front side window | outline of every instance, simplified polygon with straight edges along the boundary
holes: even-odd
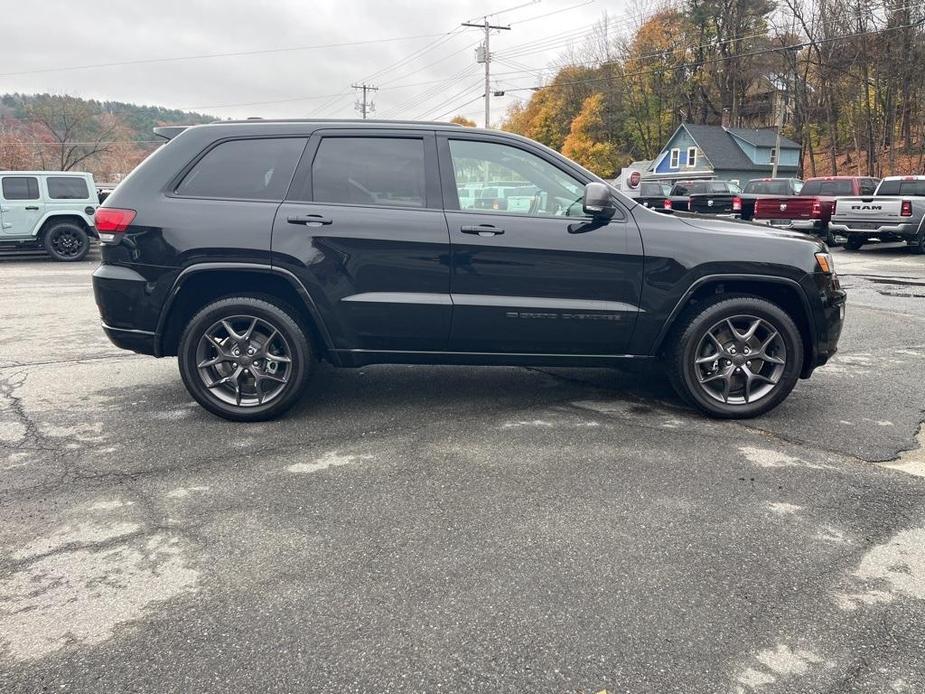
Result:
[[[426,206],[425,180],[426,176],[424,146],[423,138],[328,137],[322,139],[312,165],[312,198],[315,202],[421,208]]]
[[[480,195],[470,200],[460,199],[460,208],[464,210],[492,210],[534,216],[581,216],[584,185],[542,158],[518,148],[498,143],[450,139],[449,144],[454,172],[457,184],[480,188]]]
[[[264,200],[281,201],[285,194],[306,141],[299,138],[272,138],[227,141],[216,146],[197,162],[177,187],[176,193],[183,196],[231,199]]]
[[[35,200],[39,199],[39,191],[37,178],[33,177],[12,176],[2,178],[2,188],[3,198],[8,201],[23,200]]]
[[[48,190],[49,198],[54,199],[77,200],[85,200],[90,197],[86,180],[82,178],[71,176],[67,177],[57,176],[49,176],[46,180]]]

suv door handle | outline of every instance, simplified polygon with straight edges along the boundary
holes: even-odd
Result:
[[[484,224],[482,225],[467,225],[461,226],[460,231],[463,233],[472,234],[482,236],[491,236],[503,234],[505,229],[499,228],[489,224]]]
[[[27,206],[23,209],[28,210],[35,211],[39,210],[39,207],[37,206]]]
[[[292,224],[311,225],[329,225],[333,223],[332,219],[319,214],[310,214],[306,215],[290,216],[287,219],[288,223]]]

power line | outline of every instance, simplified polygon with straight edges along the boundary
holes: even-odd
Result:
[[[7,77],[56,72],[65,72],[90,69],[183,61],[280,53],[298,51],[325,49],[402,41],[434,37],[442,34],[422,34],[417,35],[324,44],[319,44],[281,48],[264,49],[160,58],[139,59],[135,60],[38,69],[23,71],[0,73],[0,77]]]

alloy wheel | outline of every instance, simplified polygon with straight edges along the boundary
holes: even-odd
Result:
[[[228,404],[240,407],[254,407],[266,404],[280,396],[289,382],[293,369],[291,348],[279,329],[267,320],[249,315],[236,315],[215,321],[202,335],[197,345],[195,358],[199,377],[213,396]]]
[[[750,315],[736,315],[718,322],[709,329],[700,341],[694,353],[693,366],[697,383],[704,393],[715,400],[730,405],[743,405],[756,402],[768,396],[774,389],[783,375],[787,364],[787,351],[781,332],[768,320]]]
[[[51,239],[51,244],[55,251],[62,257],[73,257],[79,254],[83,247],[83,239],[74,231],[65,227],[64,229],[55,230]]]

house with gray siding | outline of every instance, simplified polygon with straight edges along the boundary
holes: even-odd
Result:
[[[777,132],[771,128],[728,128],[721,126],[684,124],[680,125],[646,171],[644,178],[659,180],[713,179],[736,181],[742,185],[751,179],[770,177],[773,169]],[[785,137],[781,137],[778,177],[797,177],[801,145]]]

